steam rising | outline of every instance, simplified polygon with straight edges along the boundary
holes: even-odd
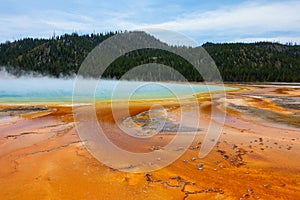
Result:
[[[36,102],[34,101],[43,102],[50,102],[61,101],[70,102],[72,101],[73,87],[76,77],[53,78],[53,77],[44,76],[37,74],[28,74],[18,77],[13,75],[2,69],[0,72],[0,102]],[[124,99],[128,99],[128,95],[133,99],[146,99],[169,98],[174,98],[178,97],[174,93],[184,96],[187,95],[191,96],[193,93],[206,92],[210,87],[210,90],[217,90],[221,88],[217,86],[194,85],[180,84],[149,82],[118,80],[107,80],[85,79],[78,77],[76,79],[82,79],[81,83],[84,85],[85,90],[83,90],[82,97],[86,96],[83,91],[87,91],[91,92],[89,85],[93,85],[97,81],[97,86],[96,91],[91,91],[94,93],[97,100]]]
[[[37,74],[30,74],[22,75],[19,77],[13,75],[4,70],[3,68],[0,72],[0,101],[8,101],[13,99],[11,98],[18,98],[18,100],[22,100],[21,98],[29,99],[32,98],[41,98],[39,97],[47,98],[64,97],[71,96],[73,86],[74,78],[60,78],[62,79],[44,76]]]

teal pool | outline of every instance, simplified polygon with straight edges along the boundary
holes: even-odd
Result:
[[[208,92],[209,91],[230,90],[231,88],[212,85],[189,84],[153,82],[106,80],[97,81],[97,87],[93,92],[95,100],[104,100],[135,99],[139,100],[142,99],[155,99],[178,98],[189,96],[198,93]],[[9,77],[0,79],[0,103],[21,102],[72,102],[73,88],[75,79],[60,79],[45,77],[29,77],[13,78]],[[85,90],[81,91],[81,95],[85,97],[85,91],[89,90],[88,86]],[[95,80],[87,80],[84,82],[95,82]]]

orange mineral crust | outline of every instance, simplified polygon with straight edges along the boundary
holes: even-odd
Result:
[[[109,139],[116,145],[125,150],[138,153],[145,153],[155,151],[164,151],[163,147],[171,141],[175,134],[187,134],[196,130],[196,136],[193,142],[180,158],[168,166],[153,172],[137,173],[128,173],[108,167],[93,157],[79,137],[76,129],[71,106],[63,103],[45,103],[22,105],[4,104],[0,105],[0,199],[143,199],[184,199],[188,200],[195,199],[299,199],[300,192],[300,90],[296,88],[278,88],[266,85],[260,86],[239,86],[241,90],[227,92],[227,98],[214,99],[204,98],[197,94],[199,107],[194,107],[201,112],[200,118],[188,120],[200,120],[200,129],[186,129],[186,132],[173,132],[169,129],[161,132],[148,139],[136,138],[123,133],[117,124],[122,123],[131,128],[140,131],[146,131],[151,120],[148,111],[153,105],[161,104],[166,109],[167,115],[172,117],[173,123],[180,118],[180,109],[186,107],[190,109],[189,103],[180,105],[174,101],[133,101],[129,103],[129,111],[126,103],[121,103],[115,108],[117,112],[111,112],[111,102],[99,102],[95,104],[97,118]],[[222,133],[215,147],[206,157],[200,159],[198,155],[209,125],[211,107],[216,107],[219,113],[223,112],[227,113]],[[74,109],[87,109],[87,105],[77,105]],[[160,119],[160,112],[150,114]]]

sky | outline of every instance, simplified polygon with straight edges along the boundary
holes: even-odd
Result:
[[[0,0],[0,42],[11,41],[27,37],[42,38],[49,38],[54,35],[76,32],[80,34],[98,33],[111,31],[124,30],[134,30],[148,28],[160,28],[178,32],[190,38],[200,44],[207,42],[244,42],[267,41],[284,43],[291,42],[300,44],[300,0],[288,0],[284,1],[274,0],[254,0],[250,1],[226,0],[112,0],[7,0]]]

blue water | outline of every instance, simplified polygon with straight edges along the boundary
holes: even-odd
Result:
[[[207,92],[208,90],[212,91],[223,90],[221,86],[209,86],[193,84],[192,85],[186,84],[163,83],[151,82],[125,81],[107,80],[100,80],[94,93],[96,100],[108,100],[112,99],[116,100],[121,99],[156,99],[177,98],[191,96],[196,93]],[[58,79],[46,77],[23,77],[19,78],[13,77],[0,77],[0,102],[4,103],[15,102],[72,102],[73,87],[74,85],[75,79]],[[224,88],[225,90],[232,89],[230,88]]]

